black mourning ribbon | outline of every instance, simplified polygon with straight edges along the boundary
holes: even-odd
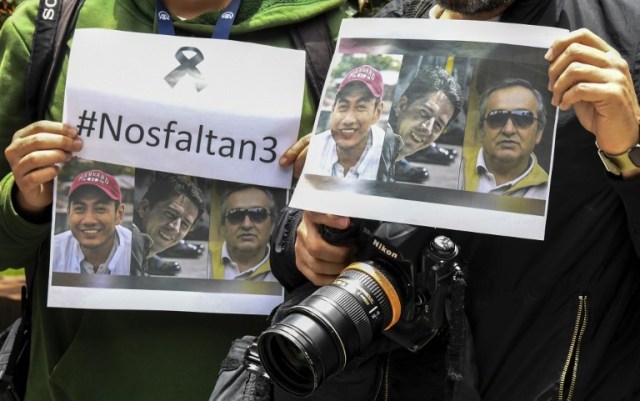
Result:
[[[204,60],[204,56],[200,50],[194,47],[182,47],[176,52],[175,56],[180,65],[163,78],[172,88],[186,75],[190,75],[195,81],[195,85],[198,92],[205,88],[207,84],[206,80],[201,72],[197,69],[197,65]],[[190,59],[184,53],[188,51],[191,51],[195,53]]]

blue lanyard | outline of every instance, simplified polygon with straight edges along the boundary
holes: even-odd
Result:
[[[232,0],[230,4],[224,9],[215,26],[212,34],[212,38],[217,39],[228,39],[230,35],[232,27],[236,17],[241,0]],[[161,34],[174,36],[175,32],[172,19],[162,0],[156,0],[156,16],[158,24],[158,32]]]

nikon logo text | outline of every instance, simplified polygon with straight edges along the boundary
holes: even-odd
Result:
[[[45,7],[42,13],[42,18],[46,20],[52,20],[55,16],[55,11],[54,7],[58,4],[58,0],[45,0]]]
[[[392,258],[396,259],[398,258],[398,254],[397,253],[390,250],[383,244],[378,241],[379,240],[374,239],[373,242],[373,246],[377,248],[379,251],[388,256]]]

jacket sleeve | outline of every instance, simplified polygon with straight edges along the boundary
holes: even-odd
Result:
[[[627,215],[627,222],[629,230],[629,234],[634,245],[636,254],[640,257],[640,178],[636,178],[627,180],[611,177],[610,181],[615,191],[621,199],[624,205]]]
[[[37,2],[27,2],[16,9],[15,13],[7,20],[0,31],[0,94],[0,149],[4,150],[10,143],[15,132],[28,124],[25,111],[25,84],[30,55],[30,50],[34,27],[35,8],[30,5],[37,6]],[[5,157],[0,157],[0,176],[4,177],[11,170]]]
[[[37,251],[44,240],[48,241],[51,229],[50,223],[42,224],[36,224],[26,221],[18,215],[13,206],[12,199],[12,189],[14,185],[13,174],[7,174],[0,182],[0,271],[9,268],[20,268],[26,266],[37,257]]]
[[[14,133],[28,123],[25,117],[25,84],[34,25],[38,1],[26,1],[18,7],[15,12],[5,23],[0,31],[0,118],[0,149],[4,150],[11,142]],[[8,268],[18,268],[26,266],[32,259],[36,258],[37,250],[50,233],[50,224],[35,224],[22,219],[15,211],[12,201],[12,193],[14,185],[14,178],[4,154],[0,159],[0,195],[0,270]]]

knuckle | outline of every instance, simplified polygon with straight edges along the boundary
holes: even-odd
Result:
[[[586,70],[586,66],[580,63],[578,63],[574,62],[569,65],[566,70],[568,74],[579,74],[585,71]]]
[[[320,247],[319,241],[309,241],[311,242],[305,244],[307,250],[310,255],[316,255],[320,254],[321,250],[321,245]]]
[[[622,72],[626,72],[630,71],[630,68],[628,63],[625,59],[618,55],[617,57],[613,58],[613,64],[616,69]]]
[[[28,174],[22,176],[20,181],[24,187],[29,188],[36,186],[38,183],[35,174]]]
[[[47,121],[43,120],[39,120],[31,124],[27,127],[32,132],[42,132],[47,130]]]
[[[579,35],[587,35],[591,34],[591,31],[588,29],[584,27],[580,28],[576,31]]]
[[[570,44],[569,44],[565,51],[566,56],[567,56],[571,59],[575,58],[579,56],[583,53],[583,47],[580,43],[574,42]]]
[[[39,148],[42,142],[42,139],[38,136],[40,135],[33,135],[24,139],[25,143],[25,145],[29,148]]]

